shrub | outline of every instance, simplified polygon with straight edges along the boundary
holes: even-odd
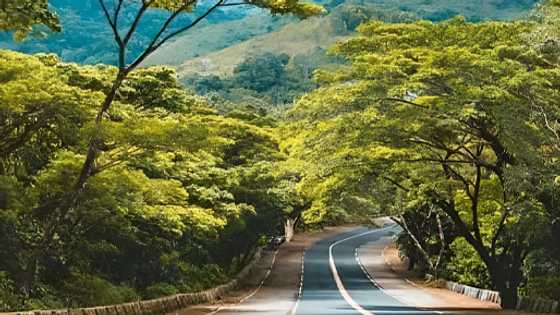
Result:
[[[545,277],[539,277],[529,278],[526,284],[525,289],[525,294],[529,296],[535,297],[546,298],[555,300],[560,301],[560,276]]]
[[[139,299],[139,297],[135,290],[125,285],[116,285],[100,277],[94,275],[79,273],[72,273],[71,278],[64,283],[64,291],[67,292],[69,303],[71,307],[84,307],[100,305],[108,305],[129,302]]]
[[[144,297],[148,299],[153,299],[161,297],[173,295],[179,293],[179,291],[174,285],[167,283],[157,283],[153,285],[152,285],[147,288],[145,292]]]
[[[0,311],[11,311],[17,309],[19,297],[15,293],[12,280],[9,278],[5,272],[0,272]]]
[[[446,267],[445,273],[447,278],[460,283],[480,288],[490,288],[491,286],[490,278],[486,267],[475,250],[462,238],[457,238],[450,246],[451,251],[454,253]]]

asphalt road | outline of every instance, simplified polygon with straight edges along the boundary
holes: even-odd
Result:
[[[368,243],[376,241],[382,237],[391,235],[397,232],[398,228],[394,226],[377,229],[370,229],[362,228],[321,240],[308,249],[305,253],[302,292],[292,313],[300,315],[346,315],[350,314],[375,315],[389,314],[394,315],[437,315],[441,312],[427,311],[409,306],[387,294],[375,282],[374,275],[370,276],[362,266],[356,253],[359,247]]]

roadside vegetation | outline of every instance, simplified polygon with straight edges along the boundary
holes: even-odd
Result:
[[[368,223],[376,216],[391,216],[403,229],[396,243],[413,271],[501,292],[503,307],[513,308],[519,294],[560,299],[560,175],[558,165],[560,154],[560,2],[552,1],[541,4],[523,19],[511,21],[482,21],[499,15],[454,17],[459,12],[472,10],[462,2],[451,2],[446,10],[439,1],[403,1],[398,9],[381,0],[376,9],[361,4],[325,3],[330,13],[322,20],[313,18],[295,25],[329,25],[338,36],[316,36],[318,44],[302,53],[254,50],[232,65],[232,73],[184,75],[167,66],[140,67],[152,54],[205,19],[206,14],[226,7],[226,2],[194,8],[182,1],[120,1],[90,14],[106,19],[104,57],[71,57],[90,65],[68,63],[55,54],[30,54],[0,49],[0,311],[72,307],[117,303],[205,289],[227,281],[243,267],[269,236],[348,222]],[[8,38],[23,40],[39,33],[60,31],[61,22],[46,1],[30,1],[24,14],[12,5],[0,5],[0,27]],[[304,17],[324,13],[322,7],[290,1],[258,1],[250,3],[273,13]],[[490,1],[490,5],[507,13],[502,19],[517,17],[531,8],[533,1]],[[423,10],[421,15],[406,8],[415,5]],[[154,18],[154,14],[169,17],[169,23]]]
[[[365,212],[392,215],[405,232],[398,240],[402,253],[410,258],[411,267],[465,283],[499,290],[504,308],[515,308],[518,292],[557,299],[560,258],[556,244],[560,238],[560,211],[558,205],[558,86],[559,82],[557,8],[546,6],[536,13],[537,21],[468,23],[461,17],[435,24],[424,21],[405,24],[390,24],[374,21],[358,27],[360,35],[333,47],[332,52],[346,57],[349,63],[334,71],[317,71],[316,77],[321,87],[301,98],[287,114],[287,120],[282,127],[284,138],[282,149],[290,153],[289,162],[300,165],[304,175],[300,187],[313,202],[304,216],[308,221],[339,220],[348,214],[362,216]]]

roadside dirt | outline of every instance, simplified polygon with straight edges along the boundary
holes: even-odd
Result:
[[[217,314],[221,315],[247,313],[285,314],[289,312],[295,304],[299,287],[302,255],[305,249],[309,247],[318,240],[357,228],[356,226],[344,226],[340,227],[328,227],[318,232],[309,232],[296,234],[291,242],[283,244],[276,255],[273,269],[260,288],[259,287],[261,281],[265,276],[273,261],[274,253],[269,251],[265,252],[263,257],[258,264],[256,271],[246,281],[243,289],[233,292],[228,296],[218,303],[197,305],[172,313],[179,315],[188,315]]]
[[[493,303],[481,301],[464,295],[459,294],[443,288],[438,288],[420,278],[407,270],[407,263],[399,257],[397,247],[391,242],[381,248],[369,250],[381,251],[384,262],[394,276],[383,282],[383,280],[379,281],[382,286],[384,285],[394,289],[395,283],[400,283],[400,290],[404,289],[421,291],[425,298],[420,300],[416,299],[415,306],[430,309],[435,309],[449,313],[457,313],[469,315],[481,314],[496,315],[534,315],[537,313],[532,313],[517,311],[502,310],[499,305]],[[389,280],[393,277],[393,281]]]

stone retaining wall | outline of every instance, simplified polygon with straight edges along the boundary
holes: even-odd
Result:
[[[498,292],[490,290],[481,289],[448,281],[440,281],[439,286],[446,288],[457,293],[469,296],[483,301],[487,301],[500,304],[501,300]],[[522,296],[520,296],[517,304],[516,309],[535,313],[560,313],[560,306],[558,301]]]
[[[96,307],[73,309],[49,310],[42,310],[26,311],[7,313],[0,313],[0,315],[154,315],[170,313],[186,307],[190,305],[211,302],[219,300],[229,292],[240,287],[241,281],[249,275],[261,257],[262,250],[260,247],[255,254],[251,262],[231,281],[227,283],[205,291],[193,293],[181,294],[150,300],[140,301],[122,304]]]

